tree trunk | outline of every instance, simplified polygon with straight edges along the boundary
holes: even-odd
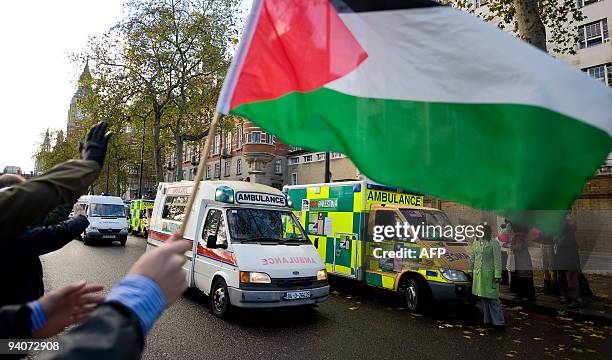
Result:
[[[175,134],[175,140],[176,146],[175,153],[177,161],[176,162],[176,180],[179,181],[183,180],[183,144],[184,140],[182,136],[182,122],[184,117],[186,100],[184,90],[185,92],[184,86],[181,86],[181,101],[179,107],[179,116],[176,122],[174,134]]]
[[[115,195],[117,196],[121,196],[121,171],[120,159],[117,159],[117,161],[115,163],[116,180],[115,185]]]
[[[157,183],[163,182],[163,175],[162,150],[160,138],[160,131],[162,112],[155,103],[154,106],[153,134],[154,159],[156,176]]]
[[[176,177],[176,181],[180,181],[183,180],[183,139],[181,135],[181,130],[180,123],[177,123],[176,127],[175,138],[176,148],[175,146],[176,166],[175,171]]]
[[[544,25],[541,19],[540,13],[537,0],[513,0],[514,9],[518,27],[518,32],[521,38],[525,41],[546,52],[547,51],[546,44],[546,34]]]

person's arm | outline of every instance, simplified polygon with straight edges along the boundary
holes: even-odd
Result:
[[[45,217],[40,224],[40,226],[49,226],[57,224],[61,222],[69,219],[69,216],[72,210],[73,206],[69,204],[64,204],[57,207],[45,216]]]
[[[163,292],[156,282],[145,276],[139,275],[129,275],[124,278],[114,287],[106,298],[106,303],[99,309],[94,312],[90,320],[84,323],[60,338],[63,348],[60,352],[47,354],[49,359],[73,359],[77,358],[96,359],[139,359],[144,346],[144,338],[156,320],[160,316],[167,304],[166,298]]]
[[[74,218],[52,226],[40,227],[33,228],[26,230],[17,236],[14,241],[7,242],[0,247],[2,251],[16,254],[29,253],[37,256],[49,253],[58,250],[74,239],[80,234],[83,233],[89,224],[89,222],[85,216],[77,216]]]
[[[120,303],[106,303],[96,310],[88,321],[59,337],[61,347],[59,351],[46,352],[41,355],[39,359],[85,359],[89,360],[102,359],[140,359],[144,346],[144,338],[138,316]]]
[[[0,190],[0,240],[12,238],[21,232],[28,226],[38,222],[48,213],[57,206],[64,203],[73,204],[96,179],[104,163],[107,146],[111,133],[106,133],[107,124],[102,122],[89,129],[86,142],[79,148],[83,160],[73,160],[65,162],[54,167],[43,175],[25,183]]]
[[[29,225],[40,220],[50,211],[62,203],[74,203],[80,195],[86,192],[89,185],[93,183],[99,174],[100,167],[97,162],[89,160],[72,160],[56,166],[46,174],[25,183],[0,190],[0,208],[4,210],[0,212],[0,238],[7,239],[13,237],[22,231]]]
[[[493,245],[494,267],[494,277],[497,279],[501,279],[502,275],[502,269],[501,252],[501,248],[500,244],[496,241],[492,239]]]
[[[59,351],[45,353],[41,359],[139,359],[143,349],[145,336],[166,307],[171,305],[186,288],[185,272],[182,268],[185,261],[184,252],[189,250],[190,246],[189,242],[177,240],[174,235],[165,245],[144,254],[132,267],[125,278],[115,285],[106,298],[106,303],[97,310],[89,320],[59,338],[63,348]]]

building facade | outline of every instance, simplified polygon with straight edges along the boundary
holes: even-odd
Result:
[[[204,176],[204,180],[226,180],[249,181],[259,183],[281,189],[287,182],[287,155],[291,148],[246,119],[237,119],[229,131],[220,129],[212,140]],[[183,147],[182,170],[182,178],[187,181],[195,178],[200,159],[200,153],[202,141],[195,142],[186,142]],[[176,160],[170,155],[166,160],[167,166],[166,181],[176,181]]]
[[[288,155],[288,169],[287,173],[288,177],[287,182],[290,185],[295,185],[323,183],[325,179],[325,162],[326,152],[316,152],[306,151],[295,147]],[[348,181],[360,179],[361,175],[359,171],[349,158],[342,154],[338,153],[330,153],[330,175],[331,182]]]
[[[22,175],[22,171],[20,167],[18,166],[5,166],[3,172],[3,174],[7,174]]]

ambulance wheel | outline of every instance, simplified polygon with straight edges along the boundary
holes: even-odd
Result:
[[[90,239],[89,239],[87,235],[84,235],[83,238],[83,244],[87,246],[90,246],[92,243]]]
[[[210,295],[211,309],[213,314],[217,317],[221,319],[225,319],[230,312],[231,306],[229,295],[226,283],[222,278],[218,278],[214,283]]]
[[[421,312],[425,310],[429,299],[429,292],[426,286],[420,281],[414,278],[408,279],[408,282],[405,291],[406,304],[408,309],[413,312]]]

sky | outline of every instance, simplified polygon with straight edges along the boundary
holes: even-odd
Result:
[[[3,2],[0,24],[0,43],[2,47],[0,60],[0,172],[8,165],[20,166],[25,173],[34,170],[33,156],[47,127],[52,131],[61,129],[65,130],[70,101],[76,89],[76,83],[84,65],[72,62],[69,55],[84,49],[90,35],[103,33],[119,20],[121,15],[123,0],[22,0]],[[241,0],[241,6],[244,11],[250,8],[251,0]]]
[[[2,19],[0,23],[0,112],[0,172],[7,165],[20,166],[26,173],[34,169],[34,163],[32,157],[43,133],[48,128],[52,130],[65,129],[68,110],[71,98],[76,88],[76,82],[84,64],[72,63],[68,55],[84,48],[90,34],[103,33],[120,18],[123,0],[38,0],[2,1]]]

